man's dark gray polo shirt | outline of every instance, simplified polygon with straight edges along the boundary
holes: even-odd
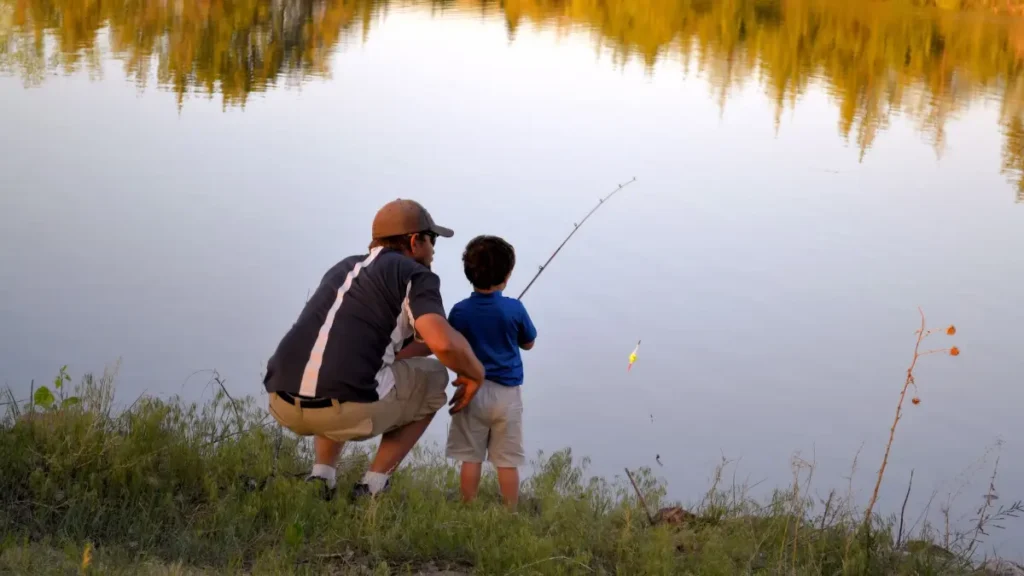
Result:
[[[394,376],[390,368],[396,353],[414,335],[414,320],[427,313],[445,314],[439,289],[439,277],[424,266],[396,250],[375,247],[369,254],[347,257],[328,271],[300,314],[298,319],[281,341],[268,363],[264,383],[269,393],[280,391],[302,396],[328,398],[356,402],[373,402],[385,396],[394,387]]]

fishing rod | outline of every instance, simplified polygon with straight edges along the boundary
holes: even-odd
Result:
[[[618,185],[616,189],[600,200],[596,206],[588,212],[580,222],[574,224],[574,228],[556,249],[544,264],[540,266],[536,273],[524,289],[517,299],[520,300],[557,255],[569,240],[579,229],[589,217],[608,201],[614,195],[625,187],[636,181],[635,175],[630,181]]]

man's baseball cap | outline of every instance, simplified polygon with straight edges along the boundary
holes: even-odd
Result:
[[[449,238],[454,235],[453,230],[436,224],[427,210],[417,202],[409,199],[396,199],[383,206],[376,214],[372,226],[372,238],[375,240],[383,238],[430,231],[439,236]]]

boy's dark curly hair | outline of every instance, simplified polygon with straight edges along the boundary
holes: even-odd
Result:
[[[487,290],[504,282],[515,266],[515,248],[499,236],[481,235],[472,239],[467,245],[463,254],[464,271],[467,278],[476,289]]]

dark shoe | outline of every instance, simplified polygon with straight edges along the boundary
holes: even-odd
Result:
[[[321,484],[322,496],[324,500],[328,501],[332,500],[335,494],[336,490],[329,487],[326,479],[321,477],[311,476],[311,475],[306,478],[306,483],[317,482]]]
[[[369,486],[364,483],[358,483],[354,485],[350,494],[350,501],[354,502],[365,497],[372,496]],[[388,479],[384,486],[378,494],[380,494],[388,491],[390,487],[390,479]]]

